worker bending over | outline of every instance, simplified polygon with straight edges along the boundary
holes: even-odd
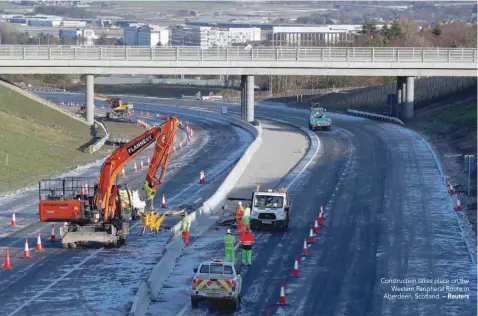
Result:
[[[232,234],[230,229],[227,229],[227,232],[224,238],[225,248],[225,257],[224,261],[234,263],[235,261],[235,245],[236,241],[234,236]]]
[[[252,246],[255,242],[255,238],[254,237],[250,232],[251,231],[247,230],[241,235],[239,245],[242,249],[242,263],[243,265],[247,264],[250,266],[252,263]]]

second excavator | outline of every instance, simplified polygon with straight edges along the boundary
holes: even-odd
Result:
[[[101,95],[96,95],[93,97],[97,100],[104,101],[110,104],[110,111],[108,111],[106,115],[107,119],[130,119],[133,114],[133,105],[127,102],[120,98],[114,98]]]
[[[60,229],[63,248],[72,248],[90,241],[103,243],[107,246],[121,246],[124,242],[129,230],[127,219],[131,217],[126,212],[121,201],[120,187],[117,183],[118,176],[126,163],[155,143],[155,146],[150,165],[145,179],[144,188],[148,190],[150,196],[154,195],[159,185],[163,182],[175,136],[181,122],[175,117],[171,117],[162,124],[153,127],[129,142],[116,149],[104,162],[101,169],[99,180],[77,177],[43,180],[39,184],[39,217],[42,222],[66,222]],[[161,168],[159,178],[155,173]]]

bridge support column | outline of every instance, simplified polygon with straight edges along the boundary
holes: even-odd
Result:
[[[246,75],[242,75],[241,78],[241,119],[246,122],[254,122],[254,76]]]
[[[414,115],[414,77],[406,77],[406,97],[404,107],[404,119],[407,120],[412,119]]]
[[[404,89],[405,77],[397,77],[396,89],[397,101],[397,102],[392,111],[392,116],[399,118],[401,117],[403,112],[404,94]]]
[[[94,76],[92,75],[86,75],[86,120],[89,125],[93,125],[94,123]]]

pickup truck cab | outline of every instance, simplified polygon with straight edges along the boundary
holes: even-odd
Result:
[[[192,282],[191,305],[193,309],[198,307],[200,301],[208,301],[229,303],[235,311],[239,306],[241,301],[242,277],[236,270],[234,264],[229,262],[224,262],[221,260],[213,260],[211,261],[206,261],[201,263],[197,269],[194,269],[195,275]]]
[[[284,232],[288,229],[290,214],[292,206],[287,190],[283,189],[278,190],[272,189],[268,189],[263,191],[256,190],[253,194],[252,198],[250,227],[254,230],[262,228],[278,228]]]

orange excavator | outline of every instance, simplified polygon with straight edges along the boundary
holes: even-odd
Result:
[[[60,229],[60,234],[64,248],[72,248],[90,241],[103,243],[107,246],[117,247],[123,245],[129,230],[129,226],[125,219],[129,218],[122,207],[121,197],[119,193],[120,187],[117,183],[118,176],[126,163],[138,155],[154,143],[155,147],[149,168],[145,180],[144,189],[154,196],[158,186],[163,182],[176,132],[181,123],[174,115],[162,124],[154,127],[115,150],[102,165],[99,180],[80,177],[72,177],[39,181],[39,217],[42,222],[66,222]],[[156,174],[161,166],[161,172],[158,178]]]
[[[104,101],[110,104],[110,110],[112,111],[107,112],[107,119],[129,119],[133,115],[132,111],[133,109],[133,105],[127,102],[120,98],[114,98],[101,95],[96,95],[93,97],[97,100]]]

